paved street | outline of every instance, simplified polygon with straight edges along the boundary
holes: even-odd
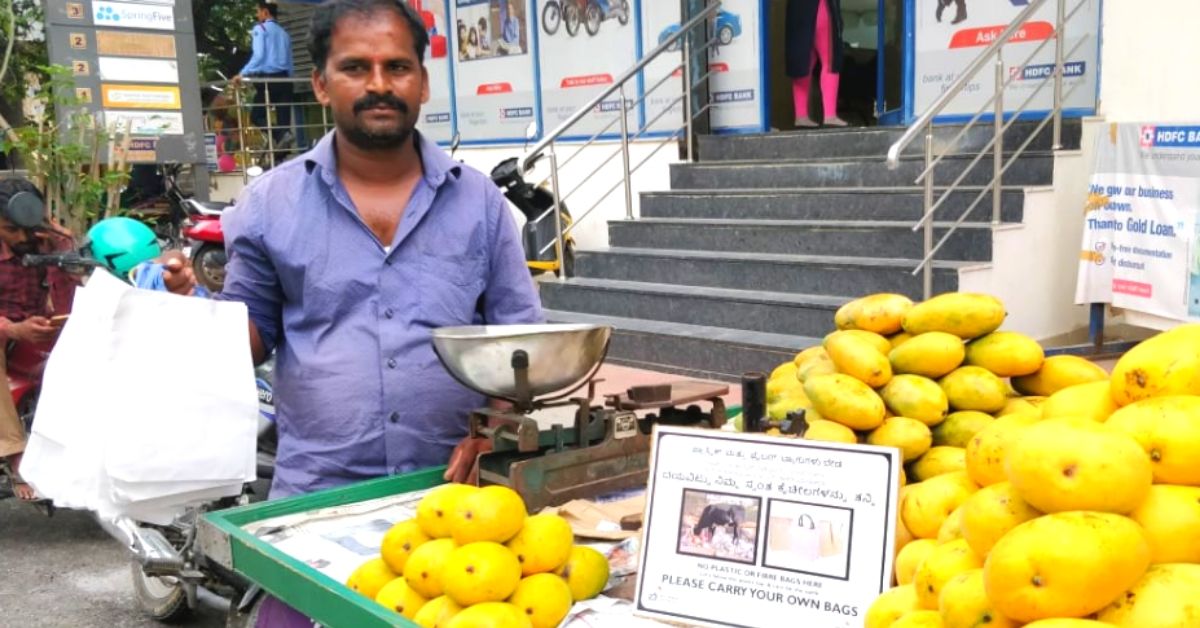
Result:
[[[136,607],[127,558],[120,546],[103,532],[85,512],[60,511],[51,518],[13,499],[3,499],[0,505],[0,628],[85,627],[123,628],[161,626],[142,615]],[[219,627],[225,624],[225,601],[212,597],[202,598],[201,612],[184,626],[197,627]]]

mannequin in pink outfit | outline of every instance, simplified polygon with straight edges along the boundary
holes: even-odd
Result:
[[[808,104],[813,75],[819,63],[820,69],[819,85],[822,98],[825,126],[842,127],[848,124],[837,115],[837,101],[843,53],[842,46],[842,21],[839,0],[788,0],[786,15],[786,58],[788,75],[793,78],[793,90],[796,126],[800,128],[810,128],[818,126],[810,114]]]

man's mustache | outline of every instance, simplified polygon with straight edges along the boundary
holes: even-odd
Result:
[[[408,111],[407,104],[400,100],[396,96],[390,94],[369,94],[354,103],[354,113],[360,113],[365,110],[381,106],[385,106],[396,110],[407,115]]]

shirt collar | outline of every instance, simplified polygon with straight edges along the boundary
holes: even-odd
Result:
[[[461,174],[462,168],[460,163],[452,159],[434,142],[415,129],[414,136],[422,163],[425,181],[434,189],[438,189],[450,177],[457,179]],[[335,131],[329,131],[304,158],[305,169],[310,175],[316,167],[320,167],[322,178],[329,184],[336,176]]]

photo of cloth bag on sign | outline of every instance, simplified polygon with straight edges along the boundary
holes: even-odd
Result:
[[[790,544],[792,553],[803,560],[808,561],[817,560],[821,555],[821,539],[815,522],[809,514],[801,514],[796,520],[796,524],[790,528]]]
[[[837,534],[832,523],[822,519],[816,526],[819,540],[819,553],[821,557],[825,557],[837,555],[843,552],[843,544],[840,535]]]

